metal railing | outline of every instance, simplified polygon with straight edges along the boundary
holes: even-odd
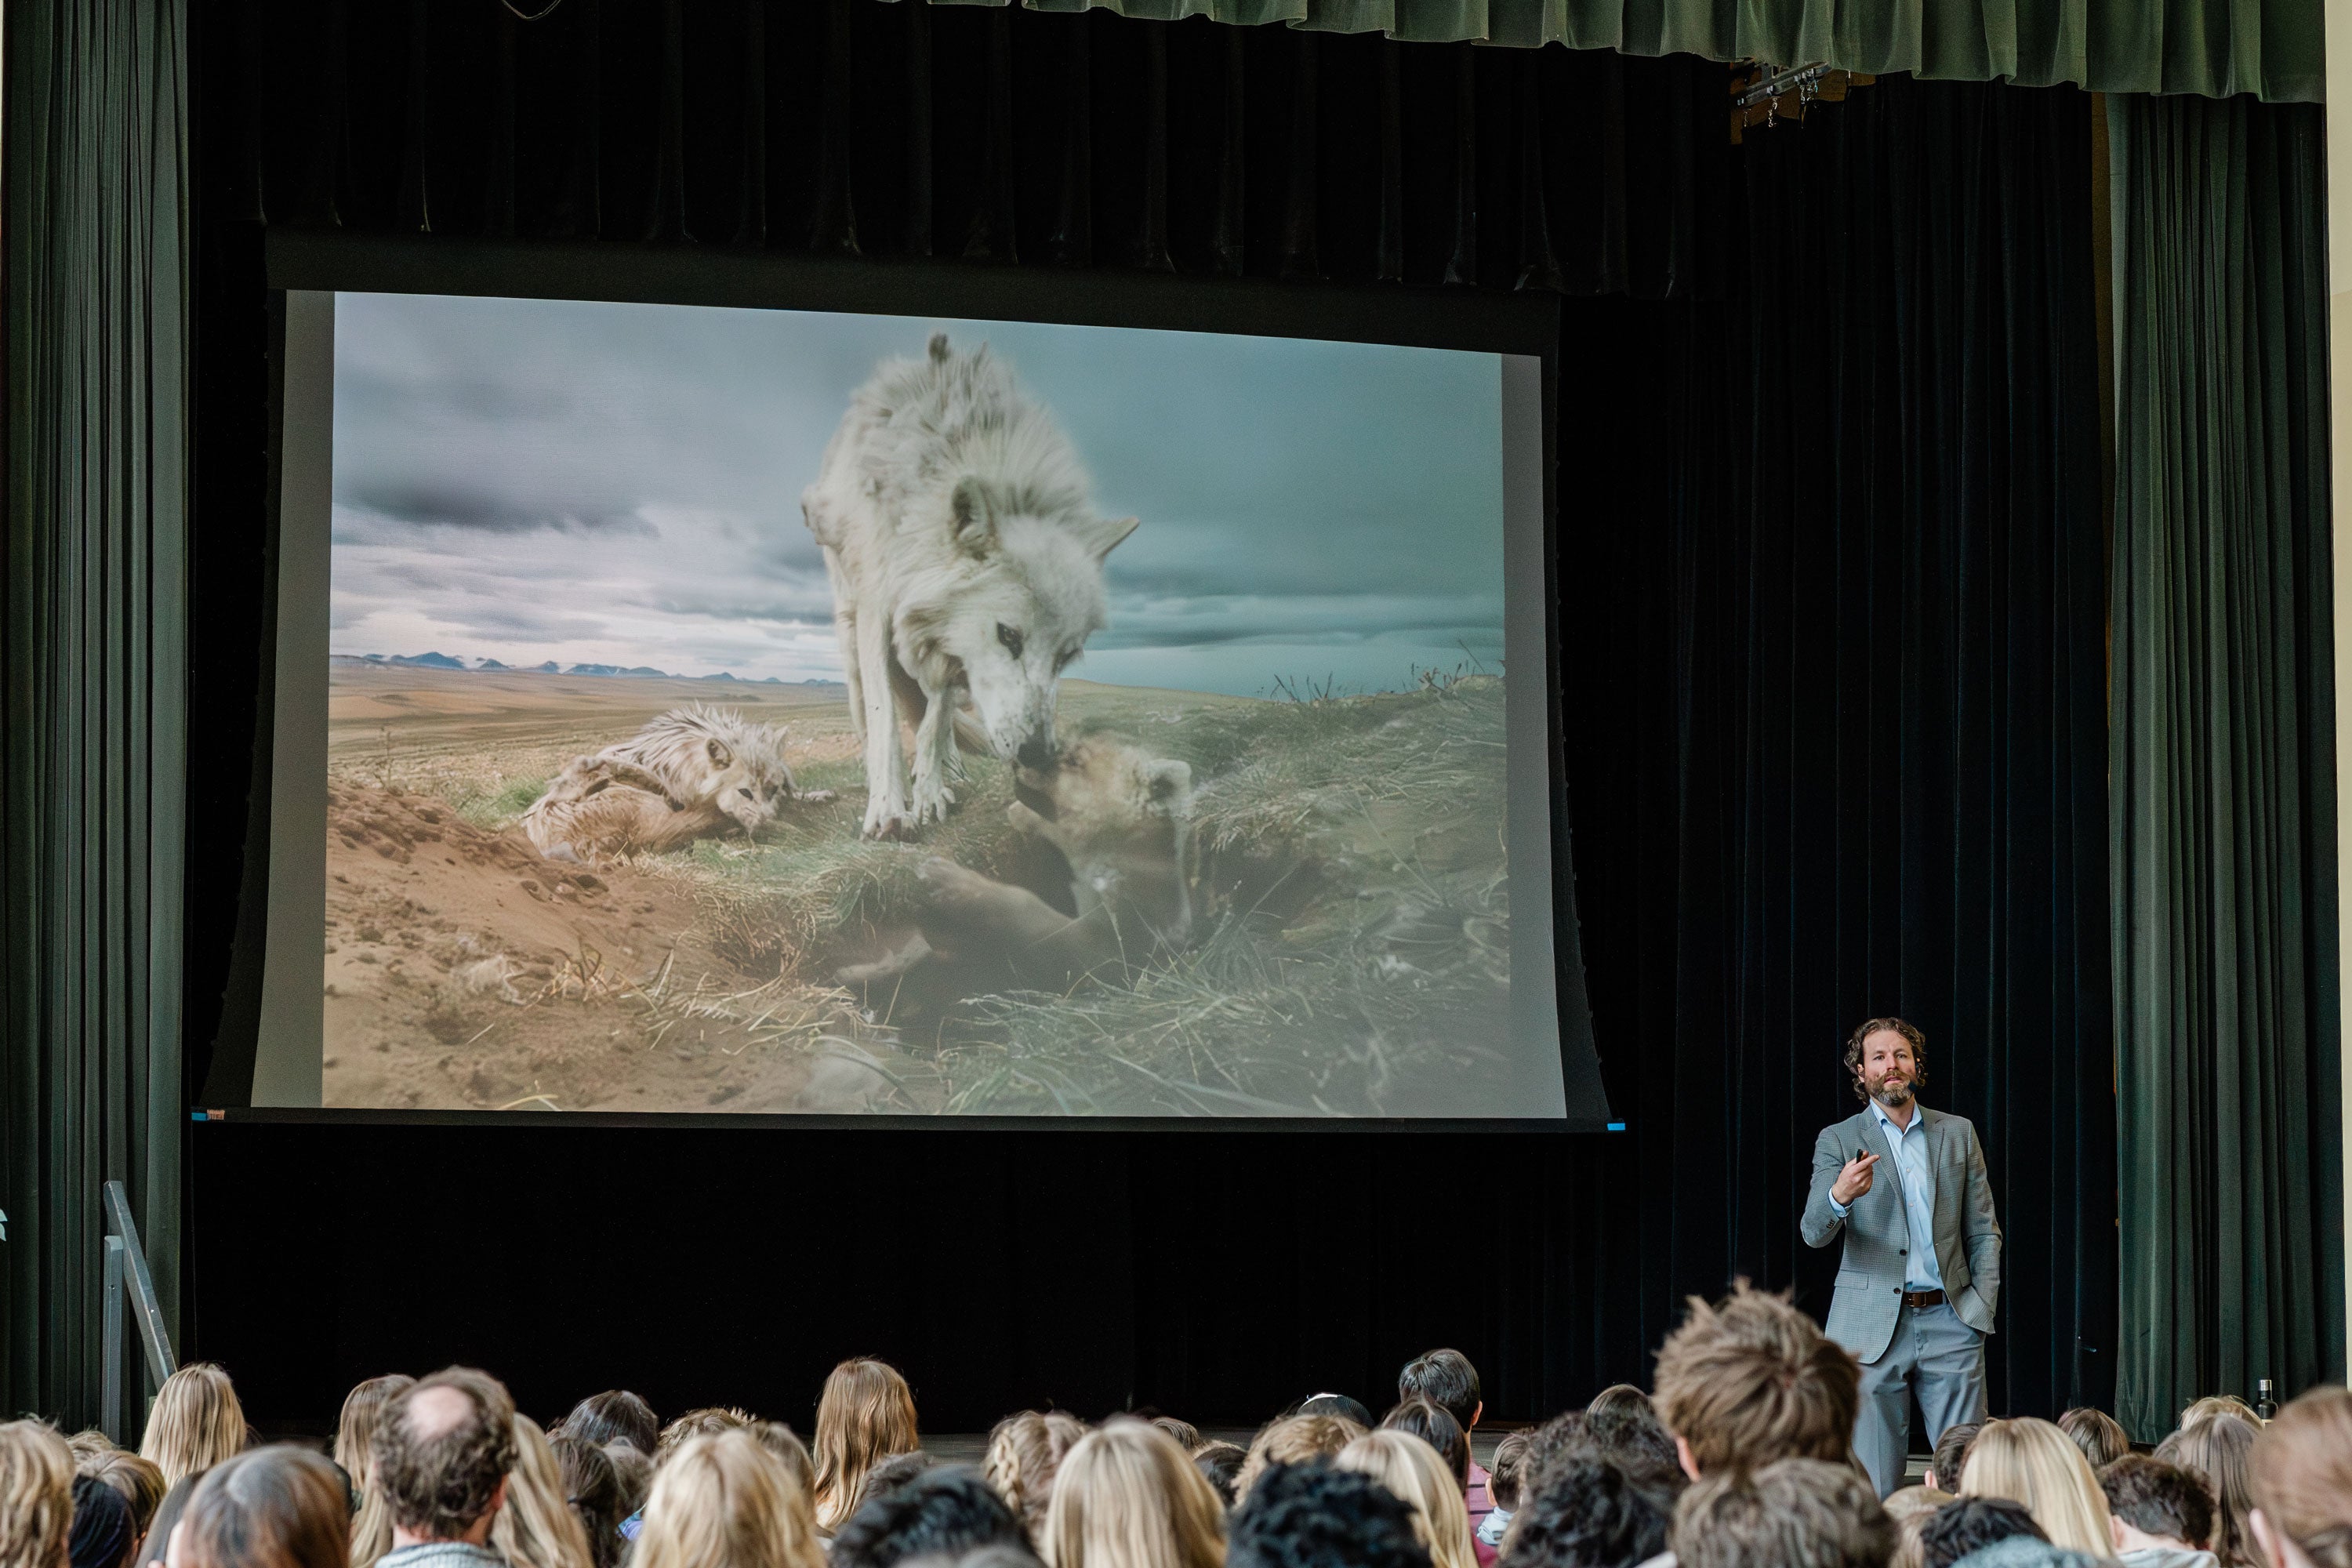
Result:
[[[143,1394],[152,1394],[176,1369],[176,1362],[154,1290],[151,1273],[121,1182],[107,1181],[102,1188],[106,1231],[104,1241],[103,1364],[101,1389],[101,1428],[111,1442],[122,1443],[125,1354],[123,1319],[127,1303],[142,1341],[144,1370],[149,1383]]]

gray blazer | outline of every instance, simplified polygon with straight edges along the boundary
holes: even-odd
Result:
[[[1909,1231],[1897,1163],[1874,1114],[1866,1108],[1822,1131],[1816,1141],[1810,1194],[1801,1222],[1801,1237],[1811,1247],[1825,1247],[1843,1232],[1846,1242],[1825,1331],[1866,1363],[1879,1358],[1892,1339],[1905,1287]],[[1973,1126],[1966,1118],[1923,1108],[1929,1164],[1934,1175],[1934,1242],[1937,1265],[1949,1303],[1961,1321],[1983,1333],[1994,1332],[2002,1239],[1982,1153]],[[1847,1218],[1842,1220],[1830,1206],[1831,1189],[1856,1147],[1879,1155],[1871,1189],[1856,1199]]]

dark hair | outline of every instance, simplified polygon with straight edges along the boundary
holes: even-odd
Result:
[[[1347,1395],[1328,1393],[1316,1394],[1302,1402],[1291,1414],[1295,1415],[1314,1415],[1335,1416],[1349,1420],[1366,1429],[1372,1428],[1373,1420],[1367,1407],[1358,1401]]]
[[[1930,1463],[1937,1489],[1957,1496],[1969,1450],[1982,1429],[1982,1423],[1960,1423],[1948,1428],[1936,1443]]]
[[[1229,1524],[1226,1568],[1431,1568],[1431,1556],[1415,1531],[1413,1508],[1367,1475],[1333,1469],[1325,1464],[1272,1465],[1257,1479]]]
[[[2147,1534],[2175,1540],[2195,1548],[2204,1548],[2211,1537],[2214,1501],[2204,1478],[2183,1467],[2147,1457],[2127,1453],[2101,1469],[2098,1478],[2112,1516]]]
[[[1737,1470],[1706,1479],[1686,1492],[1676,1510],[1670,1542],[1681,1568],[1741,1568],[1747,1564],[1769,1564],[1776,1568],[1884,1568],[1900,1542],[1899,1530],[1878,1500],[1867,1479],[1850,1465],[1799,1457],[1775,1461],[1751,1473]]]
[[[928,1452],[918,1449],[908,1453],[890,1456],[878,1461],[867,1471],[860,1502],[894,1493],[933,1467]]]
[[[513,1402],[501,1384],[478,1370],[453,1366],[424,1379],[388,1400],[379,1419],[373,1449],[377,1485],[383,1490],[395,1524],[430,1539],[458,1539],[488,1510],[499,1485],[517,1460]],[[449,1426],[420,1434],[414,1417],[418,1403],[446,1389],[461,1394],[470,1408],[467,1416]]]
[[[1448,1410],[1425,1397],[1413,1397],[1398,1404],[1381,1419],[1381,1429],[1402,1431],[1422,1438],[1436,1450],[1451,1470],[1458,1486],[1466,1487],[1472,1448],[1465,1431]]]
[[[1967,1497],[1939,1509],[1921,1522],[1917,1531],[1922,1546],[1924,1568],[1947,1568],[1977,1550],[2021,1535],[2045,1542],[2049,1539],[2024,1504],[2011,1500],[1984,1497]]]
[[[558,1425],[555,1435],[570,1436],[599,1447],[612,1441],[626,1441],[649,1457],[655,1452],[661,1426],[654,1411],[643,1398],[631,1391],[616,1389],[597,1393],[580,1401]]]
[[[1196,1468],[1208,1480],[1223,1504],[1228,1509],[1232,1507],[1238,1476],[1247,1457],[1247,1449],[1226,1441],[1209,1441],[1194,1450],[1191,1457]]]
[[[163,1562],[166,1557],[172,1531],[183,1516],[203,1473],[199,1472],[184,1478],[168,1488],[150,1520],[133,1561],[133,1568],[147,1568],[148,1563]]]
[[[550,1440],[550,1447],[558,1466],[568,1502],[587,1537],[593,1568],[614,1568],[625,1543],[618,1530],[622,1520],[633,1510],[625,1508],[624,1483],[618,1469],[600,1446],[566,1432],[560,1432]]]
[[[1465,1433],[1475,1424],[1482,1398],[1478,1373],[1467,1358],[1456,1350],[1441,1348],[1425,1352],[1407,1364],[1399,1374],[1398,1395],[1401,1404],[1417,1396],[1426,1399],[1449,1413]]]
[[[2116,1418],[2094,1407],[2070,1407],[2059,1416],[2056,1425],[2074,1442],[2095,1471],[2131,1453],[2129,1438]]]
[[[1517,1510],[1522,1496],[1526,1460],[1528,1449],[1528,1435],[1525,1432],[1515,1432],[1504,1436],[1496,1447],[1489,1472],[1488,1490],[1492,1507],[1508,1512]]]
[[[1521,1483],[1523,1495],[1530,1495],[1543,1485],[1549,1471],[1572,1458],[1597,1455],[1599,1450],[1588,1441],[1585,1433],[1588,1417],[1586,1411],[1579,1410],[1558,1414],[1529,1432]]]
[[[348,1554],[351,1520],[347,1485],[322,1456],[286,1444],[247,1450],[208,1468],[192,1495],[183,1521],[183,1559],[188,1568],[344,1568]]]
[[[617,1440],[598,1447],[614,1470],[618,1490],[618,1502],[624,1520],[642,1510],[649,1495],[654,1468],[653,1458],[628,1441]]]
[[[1633,1477],[1613,1461],[1597,1455],[1576,1454],[1552,1466],[1524,1497],[1513,1518],[1503,1562],[1505,1568],[1632,1568],[1665,1550],[1673,1496]]]
[[[68,1542],[69,1568],[118,1568],[136,1542],[132,1507],[119,1490],[90,1475],[79,1475],[72,1483],[73,1510]]]
[[[1678,1495],[1685,1482],[1674,1440],[1658,1417],[1648,1394],[1632,1385],[1620,1384],[1602,1391],[1585,1410],[1582,1430],[1586,1441],[1632,1472],[1664,1480],[1674,1495]]]
[[[1915,1060],[1914,1088],[1924,1088],[1927,1081],[1926,1057],[1926,1038],[1922,1031],[1899,1017],[1886,1016],[1869,1019],[1858,1026],[1848,1039],[1844,1050],[1843,1060],[1853,1078],[1853,1086],[1857,1098],[1867,1102],[1869,1096],[1863,1083],[1862,1065],[1865,1041],[1873,1034],[1890,1029],[1901,1036],[1911,1047]]]
[[[1029,1552],[1031,1546],[1020,1521],[972,1466],[951,1465],[930,1468],[877,1493],[870,1485],[859,1508],[836,1533],[831,1546],[830,1568],[887,1568],[908,1558],[933,1555],[960,1556],[984,1547],[1008,1546]]]

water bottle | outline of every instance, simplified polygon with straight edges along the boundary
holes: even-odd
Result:
[[[2273,1380],[2263,1377],[2257,1383],[2257,1396],[2254,1406],[2255,1412],[2259,1418],[2266,1423],[2273,1419],[2276,1414]]]

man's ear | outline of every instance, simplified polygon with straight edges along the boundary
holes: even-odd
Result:
[[[1695,1482],[1702,1479],[1686,1439],[1677,1433],[1675,1438],[1680,1466],[1688,1479]]]
[[[1470,1427],[1475,1428],[1483,1415],[1484,1405],[1481,1400],[1475,1406],[1469,1424]]]

